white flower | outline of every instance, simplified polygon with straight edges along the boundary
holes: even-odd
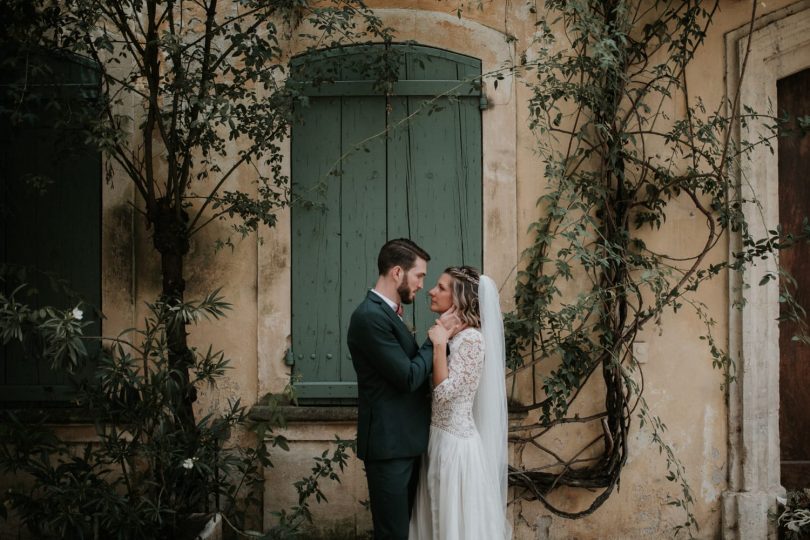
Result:
[[[72,318],[76,319],[77,320],[82,320],[83,316],[83,311],[77,307],[73,309],[71,313]]]
[[[189,458],[185,459],[182,463],[182,467],[189,470],[193,468],[195,463],[197,460],[196,456],[195,458]]]

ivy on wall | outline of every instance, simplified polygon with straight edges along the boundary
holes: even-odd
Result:
[[[649,0],[548,0],[538,15],[536,39],[515,69],[530,89],[529,114],[548,189],[537,202],[537,219],[529,228],[531,241],[522,258],[515,291],[516,308],[506,319],[511,367],[516,384],[528,377],[531,392],[515,392],[513,409],[528,414],[528,421],[512,430],[510,437],[519,449],[530,445],[548,457],[549,462],[538,468],[510,471],[519,498],[538,499],[553,513],[570,518],[586,517],[604,503],[619,483],[628,455],[628,440],[634,418],[647,429],[667,461],[667,479],[679,485],[679,495],[669,502],[683,509],[687,518],[676,529],[697,530],[693,496],[684,468],[666,438],[666,426],[644,401],[644,371],[633,354],[635,341],[645,326],[661,324],[664,313],[690,309],[705,326],[704,335],[714,366],[723,372],[726,383],[734,376],[734,362],[713,335],[715,319],[696,293],[707,281],[740,271],[755,260],[804,238],[806,230],[794,236],[775,229],[768,238],[752,238],[744,214],[735,165],[758,145],[770,145],[786,122],[770,116],[767,134],[734,140],[734,128],[759,115],[753,110],[738,111],[738,94],[728,96],[712,110],[688,84],[686,72],[718,12],[720,2]],[[703,228],[685,243],[692,252],[667,251],[660,240],[677,234],[666,223],[676,206],[689,212]],[[593,436],[563,457],[544,442],[555,428],[564,424],[581,424]],[[585,509],[574,511],[556,506],[547,495],[561,485],[596,493]],[[601,377],[604,396],[602,410],[580,417],[576,404],[586,385]],[[724,251],[729,233],[741,236],[743,249],[727,258]],[[798,319],[801,312],[786,289],[783,295]],[[752,2],[751,22],[756,16],[757,2]]]

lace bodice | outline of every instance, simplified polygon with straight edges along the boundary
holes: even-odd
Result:
[[[482,334],[477,328],[467,328],[458,333],[449,341],[450,353],[448,360],[448,377],[433,389],[431,425],[461,437],[472,437],[475,432],[472,409],[482,370],[485,348]]]

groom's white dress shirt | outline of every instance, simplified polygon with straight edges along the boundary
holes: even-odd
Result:
[[[398,308],[399,304],[386,297],[386,296],[382,294],[376,290],[372,288],[371,291],[385,301],[388,306],[396,313]]]

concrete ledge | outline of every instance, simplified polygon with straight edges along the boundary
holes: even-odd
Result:
[[[254,405],[249,412],[249,418],[253,421],[259,422],[271,420],[275,413],[279,412],[288,423],[319,423],[342,422],[356,422],[358,414],[356,406],[296,406],[290,405],[278,406]],[[511,423],[519,423],[527,417],[528,413],[509,411],[509,419]]]
[[[66,406],[28,407],[22,405],[18,407],[10,406],[4,409],[14,415],[21,423],[26,424],[65,425],[93,425],[95,416],[92,411],[86,409],[73,406]],[[0,423],[6,421],[5,415],[0,415]]]
[[[249,411],[249,419],[259,422],[272,419],[279,412],[288,423],[321,423],[344,422],[356,422],[358,414],[357,407],[327,406],[322,407],[314,406],[277,406],[256,405]]]

